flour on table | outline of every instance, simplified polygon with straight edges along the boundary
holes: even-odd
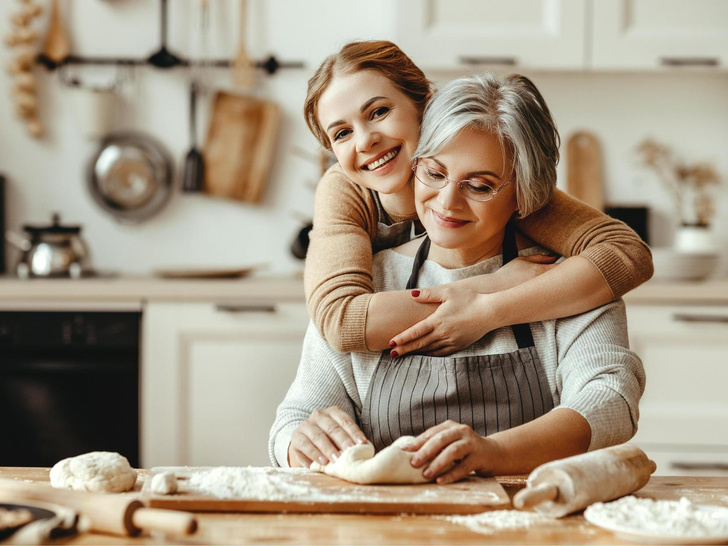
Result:
[[[678,501],[655,500],[628,496],[613,502],[607,503],[596,503],[588,507],[584,514],[587,520],[597,525],[608,527],[619,527],[621,531],[653,534],[662,536],[679,537],[709,537],[713,535],[728,536],[728,519],[715,517],[709,512],[700,510],[686,498],[682,498]]]
[[[122,492],[132,489],[137,479],[137,471],[131,467],[127,459],[118,453],[112,452],[90,452],[85,454],[61,460],[50,470],[50,480],[52,487],[94,492]]]
[[[175,493],[178,491],[178,487],[176,475],[172,472],[166,471],[154,475],[151,481],[151,489],[153,493],[163,495],[170,495]]]
[[[278,469],[270,467],[217,467],[190,475],[188,487],[197,492],[206,494],[223,499],[252,499],[288,501],[310,495],[311,491],[309,487],[300,483],[295,483],[290,477],[291,471],[283,472]]]
[[[440,518],[450,522],[462,525],[473,531],[483,534],[493,534],[499,531],[510,530],[518,530],[527,529],[536,524],[544,524],[551,525],[555,522],[553,519],[531,512],[512,510],[495,510],[479,514],[458,516],[448,516]]]
[[[403,436],[375,455],[375,450],[372,444],[356,445],[345,450],[335,462],[325,465],[321,465],[315,462],[311,464],[311,470],[325,473],[353,483],[362,484],[410,484],[425,483],[431,481],[422,475],[423,468],[413,468],[410,461],[415,453],[401,449],[415,438],[411,436]]]

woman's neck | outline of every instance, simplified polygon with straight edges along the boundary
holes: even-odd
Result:
[[[502,253],[502,249],[504,232],[500,232],[490,239],[477,247],[473,248],[467,248],[449,249],[438,246],[435,242],[431,243],[428,259],[437,263],[447,269],[457,269],[471,266],[498,255]]]
[[[380,202],[385,211],[390,215],[404,217],[416,214],[413,185],[409,183],[396,193],[388,194],[378,193]]]

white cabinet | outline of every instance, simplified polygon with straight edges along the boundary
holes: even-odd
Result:
[[[505,2],[498,0],[398,0],[397,4],[397,44],[422,68],[450,68],[458,66],[507,65],[561,69],[566,68],[581,68],[585,65],[584,27],[586,0],[512,0]]]
[[[515,68],[598,70],[649,70],[664,67],[701,66],[728,68],[728,2],[724,0],[510,0],[398,0],[396,42],[424,69],[444,69],[509,65]]]
[[[690,306],[628,305],[627,310],[631,348],[642,358],[647,375],[646,390],[640,404],[639,430],[633,442],[643,448],[658,464],[658,474],[715,473],[728,472],[728,313],[728,306]]]
[[[270,465],[267,451],[268,435],[277,407],[294,379],[308,322],[308,315],[304,302],[291,303],[244,301],[238,305],[216,305],[212,303],[149,303],[143,311],[141,457],[143,467],[173,465],[211,466],[224,465]]]
[[[645,68],[680,66],[728,66],[728,3],[724,0],[595,0],[593,4],[593,46],[592,67],[603,69]]]

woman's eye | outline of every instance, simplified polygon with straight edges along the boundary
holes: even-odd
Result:
[[[337,132],[336,132],[333,138],[333,141],[337,141],[346,136],[351,132],[349,129],[343,129]]]
[[[476,193],[483,193],[487,194],[493,192],[494,190],[493,186],[489,183],[485,181],[481,180],[467,180],[466,183],[467,188],[472,191]]]
[[[442,180],[446,178],[445,175],[437,171],[427,170],[426,171],[426,175],[430,178],[434,180]]]
[[[371,115],[372,119],[379,118],[384,116],[391,110],[387,107],[379,107],[374,110]]]

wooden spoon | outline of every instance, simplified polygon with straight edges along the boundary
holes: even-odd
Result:
[[[240,7],[239,36],[239,42],[237,52],[231,64],[232,70],[232,77],[234,85],[243,89],[251,89],[255,84],[255,65],[248,55],[246,46],[247,22],[247,0],[241,0]]]
[[[43,52],[46,57],[54,62],[58,63],[65,59],[70,53],[70,42],[62,21],[57,0],[52,0],[51,7],[51,11],[49,28],[43,48]]]

